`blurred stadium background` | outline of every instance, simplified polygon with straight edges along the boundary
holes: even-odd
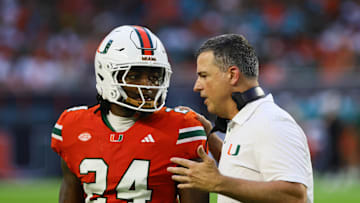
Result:
[[[193,54],[203,41],[212,36],[231,32],[243,34],[256,49],[260,59],[260,84],[274,95],[276,102],[291,113],[306,132],[311,150],[315,180],[315,202],[360,202],[360,148],[360,0],[194,0],[109,0],[105,1],[97,0],[1,0],[0,7],[0,202],[56,202],[61,173],[59,157],[50,149],[50,133],[57,118],[66,107],[81,104],[95,104],[96,98],[93,59],[96,48],[101,39],[114,27],[125,24],[137,24],[147,26],[159,36],[168,51],[173,70],[171,85],[167,102],[168,106],[187,105],[213,119],[213,115],[207,115],[201,100],[197,94],[192,92],[192,86],[195,80],[195,61]]]

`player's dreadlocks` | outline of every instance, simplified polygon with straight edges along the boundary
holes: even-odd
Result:
[[[96,98],[97,100],[97,104],[100,104],[100,107],[97,109],[96,109],[94,113],[96,113],[100,110],[103,115],[109,114],[108,113],[110,109],[110,102],[106,100],[103,99],[101,95],[97,94]]]

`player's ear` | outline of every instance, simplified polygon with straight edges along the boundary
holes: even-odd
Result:
[[[231,85],[236,85],[238,82],[241,76],[241,73],[238,67],[236,66],[232,66],[228,68],[228,75],[230,82]]]

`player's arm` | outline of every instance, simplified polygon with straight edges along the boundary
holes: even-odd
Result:
[[[194,189],[181,189],[179,190],[180,202],[183,203],[208,203],[209,201],[209,193]]]
[[[220,159],[223,142],[215,133],[210,133],[212,128],[212,126],[211,122],[202,115],[198,113],[197,114],[195,111],[197,120],[199,120],[204,127],[205,131],[207,135],[207,144],[211,153],[216,161],[219,162]]]
[[[210,133],[212,126],[211,122],[202,115],[194,111],[190,108],[185,106],[178,106],[177,108],[181,109],[182,110],[192,111],[195,112],[196,116],[196,119],[200,121],[204,128],[207,135],[207,144],[211,153],[216,161],[219,162],[220,157],[223,143],[222,139],[218,137],[215,133]]]
[[[61,166],[63,174],[63,178],[60,190],[59,201],[59,203],[83,203],[84,201],[84,195],[81,183],[77,177],[71,172],[66,163],[62,158],[61,161]]]
[[[220,138],[214,133],[207,135],[207,141],[209,149],[214,158],[218,163],[219,161],[221,156],[221,152],[223,143],[223,140]]]
[[[209,201],[209,193],[207,192],[196,189],[179,189],[180,202],[183,203],[208,203]],[[199,159],[197,160],[193,160],[196,161],[202,161]]]

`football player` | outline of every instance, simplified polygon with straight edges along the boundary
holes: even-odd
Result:
[[[98,104],[92,107],[82,106],[71,108],[64,111],[56,123],[52,132],[51,148],[61,156],[61,163],[63,174],[63,179],[60,191],[59,202],[114,203],[130,202],[137,203],[178,202],[178,196],[181,202],[208,202],[208,194],[200,191],[192,190],[176,190],[176,182],[172,181],[170,173],[166,171],[167,167],[171,166],[170,157],[181,157],[189,159],[198,159],[196,150],[199,145],[205,145],[206,135],[201,124],[196,118],[195,113],[187,110],[173,109],[164,107],[168,87],[170,81],[171,69],[166,52],[160,40],[149,29],[139,26],[120,26],[111,31],[100,44],[96,52],[95,59],[96,88],[98,93]]]

